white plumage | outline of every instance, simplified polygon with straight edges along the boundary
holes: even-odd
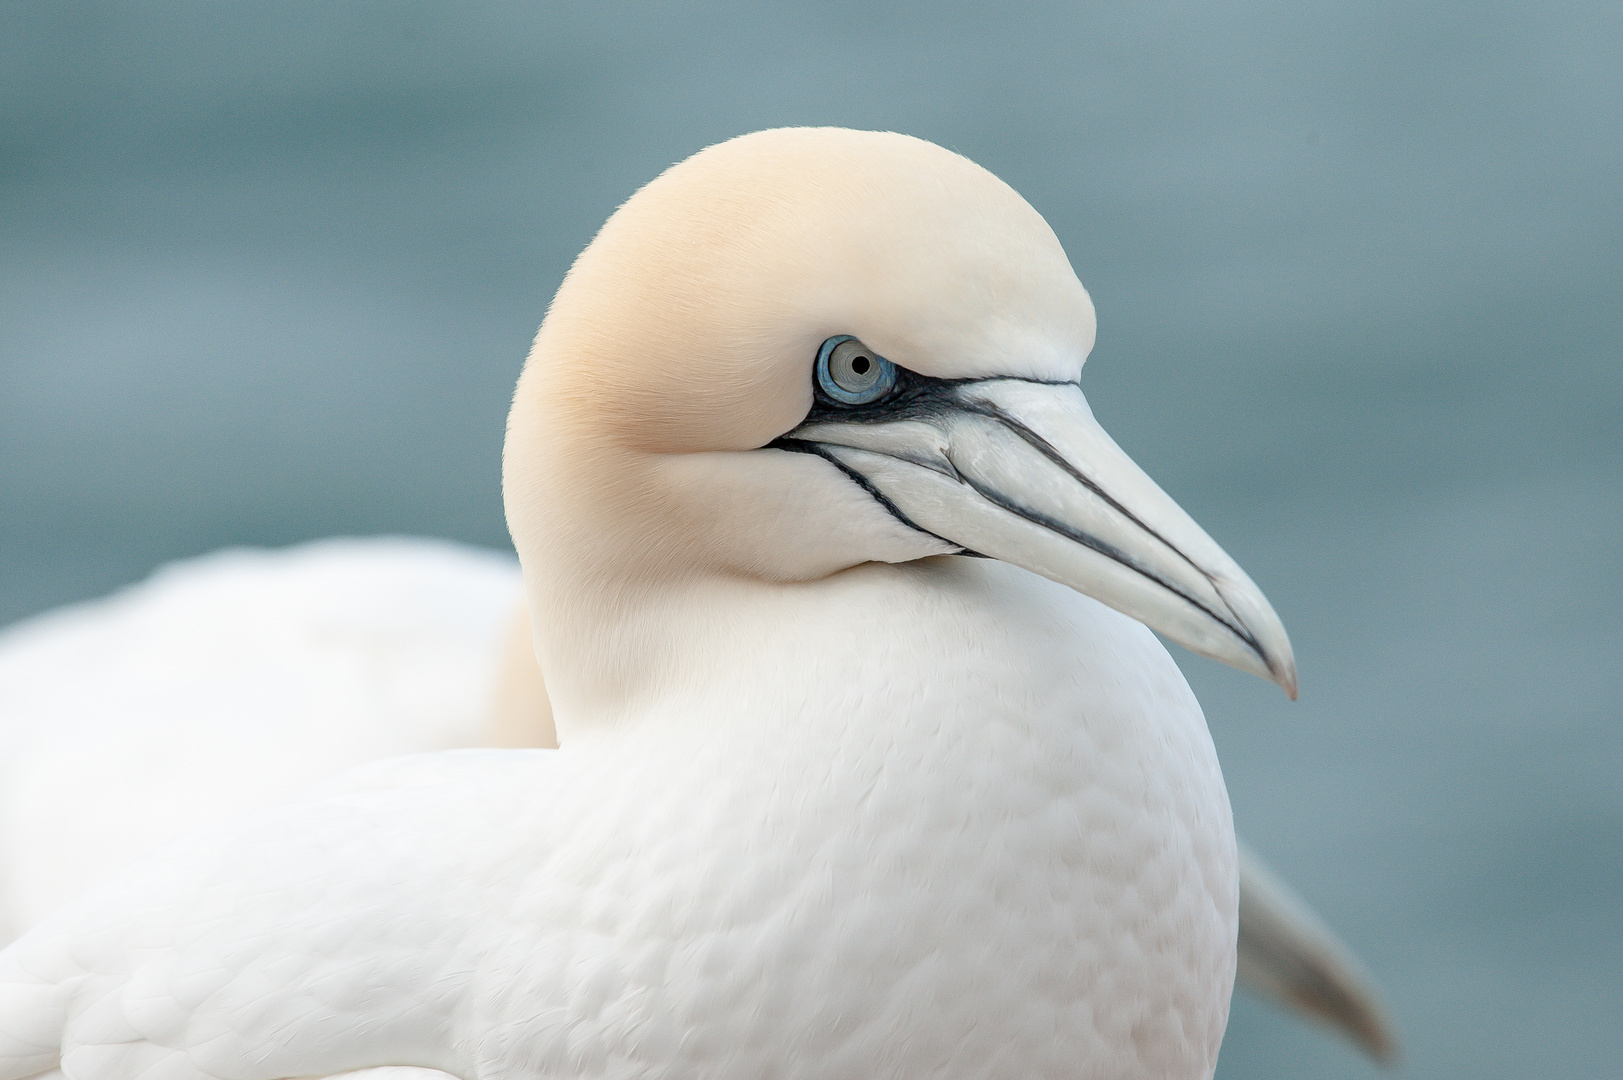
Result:
[[[253,1062],[256,1077],[302,1076],[383,1063],[429,1066],[468,1078],[523,1066],[530,1075],[694,1074],[760,1076],[793,1055],[805,1075],[848,1076],[863,1068],[940,1064],[979,1073],[1073,1074],[1075,1039],[1139,1047],[1142,1056],[1097,1072],[1165,1072],[1192,1053],[1215,1052],[1225,1009],[1202,1008],[1209,986],[1232,980],[1235,879],[1226,814],[1205,818],[1202,806],[1226,806],[1208,734],[1175,666],[1143,628],[1091,601],[1007,567],[956,562],[901,573],[858,570],[806,593],[793,625],[834,640],[810,664],[782,634],[769,650],[737,649],[712,686],[664,706],[630,752],[610,739],[557,752],[470,751],[414,763],[404,788],[365,772],[362,792],[301,799],[187,840],[52,919],[12,948],[0,981],[40,975],[37,1029],[5,1026],[15,1076],[53,1061],[28,1057],[59,1031],[69,1076],[220,1077]],[[888,672],[881,697],[844,703],[868,719],[922,700],[943,722],[915,741],[880,723],[819,727],[820,684]],[[1164,1001],[1212,1019],[1207,1029],[1132,1027],[1178,1016],[1098,1008],[1104,990],[1131,1000]],[[999,648],[987,649],[978,632],[988,603],[1021,611]],[[1073,659],[1079,640],[1115,678],[1116,695],[1100,698]],[[772,690],[738,702],[736,691],[761,664],[778,673]],[[1079,935],[1111,943],[1113,954],[1082,956],[1052,943]],[[1152,731],[1139,724],[1145,694],[1173,721]],[[739,643],[758,640],[777,609],[737,628]],[[124,949],[82,952],[91,940],[140,942],[135,959]],[[839,647],[854,612],[873,636]],[[1033,855],[1058,848],[1067,857],[1033,875]],[[893,1037],[930,1013],[929,1039]],[[75,987],[67,1010],[44,1006],[64,982]],[[1156,776],[1147,815],[1134,781]],[[982,653],[974,671],[954,664],[968,646]],[[1029,659],[1054,673],[1032,687]],[[970,805],[984,806],[981,828],[963,816]],[[1190,949],[1192,929],[1212,947]],[[1076,874],[1082,864],[1120,873]],[[943,956],[943,935],[962,945]]]
[[[1179,642],[1295,687],[1285,633],[1255,585],[1096,427],[1073,381],[1093,338],[1092,308],[1042,219],[990,174],[925,143],[881,134],[796,130],[752,136],[703,153],[646,188],[611,220],[561,288],[514,402],[504,487],[563,751],[456,752],[374,765],[317,792],[190,836],[73,902],[0,953],[0,1080],[34,1076],[275,1079],[393,1065],[462,1076],[1211,1075],[1235,964],[1237,863],[1226,797],[1205,722],[1174,663],[1147,629],[1066,584],[1152,622]],[[862,412],[813,394],[832,334],[856,334],[899,365],[899,391]],[[994,562],[944,557],[968,544],[1065,584]]]
[[[437,540],[329,540],[280,552],[229,550],[174,565],[114,597],[53,612],[0,632],[0,939],[7,940],[101,878],[181,832],[269,803],[352,766],[388,755],[476,745],[485,741],[503,624],[521,589],[516,561],[495,553]]]
[[[189,831],[277,801],[364,761],[506,739],[508,746],[551,743],[551,715],[525,648],[504,644],[500,671],[493,653],[521,586],[517,562],[492,551],[442,541],[387,538],[325,540],[280,550],[236,549],[175,563],[108,598],[35,617],[0,634],[0,894],[13,937],[120,867]],[[1255,855],[1241,850],[1238,981],[1284,1006],[1303,1009],[1341,1028],[1380,1058],[1394,1049],[1376,995],[1348,952]],[[351,787],[404,780],[411,768],[438,768],[437,759],[410,756],[353,772],[341,782]],[[286,710],[289,702],[305,703],[313,711]]]

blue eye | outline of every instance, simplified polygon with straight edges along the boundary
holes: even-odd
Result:
[[[896,367],[852,336],[842,335],[827,339],[819,349],[816,365],[817,384],[824,394],[838,403],[848,405],[867,404],[882,398],[894,387],[896,380]]]

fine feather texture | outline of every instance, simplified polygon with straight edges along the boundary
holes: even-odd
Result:
[[[954,559],[939,565],[855,570],[800,594],[795,627],[851,641],[787,672],[801,650],[791,634],[734,661],[730,688],[763,662],[784,676],[750,691],[719,740],[701,734],[728,713],[716,696],[670,701],[633,752],[606,740],[560,752],[465,751],[365,769],[344,792],[321,793],[183,842],[31,931],[5,953],[4,1080],[53,1068],[46,1047],[60,1046],[69,1075],[260,1078],[319,1074],[372,1064],[419,1064],[460,1075],[757,1075],[774,1070],[828,1077],[950,1064],[960,1074],[1075,1075],[1153,1075],[1213,1060],[1222,1024],[1203,987],[1232,979],[1233,891],[1226,803],[1201,714],[1163,649],[1125,617],[1018,570]],[[837,674],[860,685],[880,670],[892,674],[879,695],[842,694],[836,717],[818,708],[817,690]],[[990,604],[1026,614],[989,642],[978,624]],[[1190,949],[1191,918],[1210,923],[1210,949]],[[882,722],[911,701],[924,706],[903,729]],[[873,642],[842,634],[854,605]],[[759,643],[769,624],[743,618],[740,634]],[[1103,696],[1091,682],[1100,670],[1113,672]],[[969,647],[975,669],[954,667]]]
[[[371,741],[378,756],[482,736],[495,746],[555,747],[550,708],[520,605],[518,566],[485,550],[435,541],[377,538],[327,541],[276,551],[234,551],[166,566],[143,584],[107,600],[29,621],[0,635],[0,703],[7,772],[51,798],[28,800],[10,784],[0,876],[19,927],[32,925],[82,887],[116,869],[109,858],[129,860],[206,821],[286,794],[324,768],[338,771],[348,755],[332,755],[338,727]],[[1391,1059],[1396,1046],[1376,993],[1349,952],[1267,867],[1241,845],[1238,982],[1283,1006],[1304,1009],[1335,1025],[1381,1060]],[[236,728],[240,693],[218,702],[199,699],[199,684],[218,687],[228,674],[238,689],[301,683],[310,702],[335,691],[334,654],[355,660],[368,677],[338,699],[352,708],[320,729],[265,715],[248,759]],[[347,773],[343,787],[403,786],[438,769],[441,758],[396,758]],[[474,719],[489,695],[487,670],[476,662],[504,625],[494,715],[482,733]],[[239,737],[203,741],[194,754],[174,754],[175,734],[199,723],[225,726]],[[168,654],[169,663],[134,665],[131,654],[101,647],[108,640],[138,641],[145,657]],[[211,668],[229,647],[231,663],[206,682],[200,637],[214,650]],[[68,815],[57,794],[77,786],[85,792]],[[109,712],[121,718],[113,746],[102,746]],[[366,1080],[413,1080],[406,1070],[383,1069]],[[416,722],[438,700],[445,723]],[[94,688],[92,699],[63,691],[70,686]],[[409,674],[415,694],[400,693],[401,674]],[[92,718],[70,711],[86,703],[98,710]],[[46,752],[55,743],[72,752]]]
[[[230,551],[165,567],[135,589],[10,628],[0,639],[0,728],[6,732],[6,775],[29,778],[29,785],[8,784],[0,877],[19,928],[34,924],[93,879],[198,825],[288,794],[323,769],[340,770],[350,754],[333,755],[334,745],[355,749],[334,727],[366,741],[375,755],[433,749],[467,737],[509,747],[555,747],[551,710],[520,605],[517,564],[481,549],[441,542],[376,538],[325,541],[277,551]],[[1381,1061],[1395,1054],[1395,1041],[1373,988],[1350,953],[1271,870],[1241,845],[1238,982],[1283,1006],[1305,1010],[1335,1025]],[[366,677],[337,698],[351,709],[318,728],[265,714],[247,755],[235,720],[259,714],[236,691],[267,685],[306,687],[299,699],[333,707],[335,659],[348,657]],[[346,774],[344,787],[403,786],[439,759],[395,758]],[[487,669],[478,660],[503,625],[494,714],[482,732],[474,722],[489,693]],[[173,745],[200,722],[234,737],[202,740],[189,754],[175,754]],[[105,648],[107,641],[139,641],[142,657],[170,656],[165,664],[134,664],[132,652]],[[220,687],[227,676],[235,681],[225,701],[201,700],[200,687]],[[85,794],[69,809],[58,795],[77,786]],[[112,745],[103,745],[111,714],[120,718]],[[433,701],[444,723],[419,722]],[[402,693],[397,681],[405,675],[415,693]],[[71,711],[86,704],[96,710],[92,717]],[[51,797],[27,799],[29,789]]]
[[[520,576],[511,557],[446,541],[376,538],[330,540],[277,551],[229,550],[165,567],[146,581],[106,598],[27,620],[0,633],[0,942],[7,940],[101,878],[182,832],[273,802],[356,764],[390,755],[480,744],[485,740],[501,621],[517,602]]]

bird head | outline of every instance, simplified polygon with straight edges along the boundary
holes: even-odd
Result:
[[[1263,594],[1207,534],[1125,455],[1094,419],[1077,381],[1096,334],[1094,308],[1051,228],[1012,188],[967,159],[925,141],[891,133],[786,128],[732,139],[672,167],[624,203],[575,262],[553,302],[516,391],[503,466],[509,523],[533,594],[559,579],[609,591],[718,575],[778,582],[814,581],[860,564],[966,553],[1006,561],[1079,590],[1197,652],[1273,680],[1295,696],[1294,661],[1285,631]]]

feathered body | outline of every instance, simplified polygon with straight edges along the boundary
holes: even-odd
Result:
[[[703,646],[710,673],[633,724],[637,748],[588,734],[558,752],[463,752],[364,771],[343,791],[260,812],[250,824],[190,840],[27,934],[4,962],[36,977],[31,1006],[6,1012],[4,1080],[51,1070],[58,1036],[69,1076],[270,1080],[387,1063],[437,1068],[461,1077],[773,1076],[1205,1076],[1215,1064],[1233,975],[1236,895],[1232,831],[1217,763],[1201,713],[1171,659],[1146,629],[1092,601],[1012,568],[953,557],[899,567],[862,567],[804,587],[756,612],[728,597],[730,649]]]

